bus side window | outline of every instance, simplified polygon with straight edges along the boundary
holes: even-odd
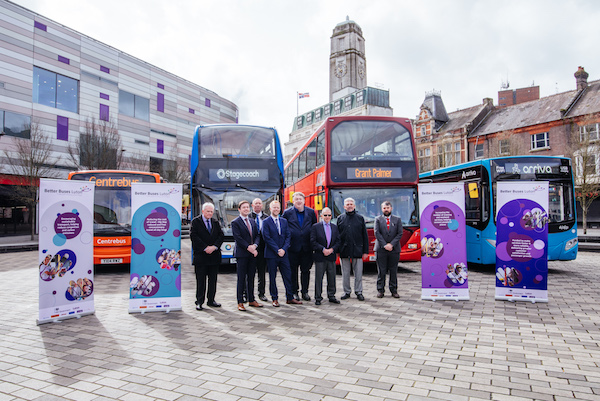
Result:
[[[318,136],[317,141],[317,166],[322,166],[325,162],[325,134],[323,130]]]
[[[316,155],[317,139],[315,138],[308,146],[306,150],[307,152],[307,174],[311,173],[315,170],[316,166]]]
[[[306,175],[306,165],[307,153],[307,149],[304,149],[300,155],[298,159],[299,160],[298,169],[298,178],[301,179]]]
[[[477,182],[469,182],[465,184],[465,198],[466,220],[472,223],[470,225],[477,225],[477,222],[481,221],[481,204],[480,191]]]

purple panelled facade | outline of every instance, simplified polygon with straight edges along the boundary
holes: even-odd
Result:
[[[163,84],[157,83],[157,87],[161,89],[164,89],[165,88]]]
[[[189,108],[189,113],[194,114],[195,114],[195,110],[191,108]]]
[[[34,21],[34,27],[41,30],[46,31],[47,31],[47,26],[44,24],[40,22],[36,21]]]
[[[62,56],[58,55],[58,61],[68,64],[70,64],[70,59]]]
[[[109,96],[108,94],[100,93],[100,98],[107,100],[109,100]]]
[[[164,112],[164,94],[160,93],[157,93],[157,111],[162,112]]]
[[[164,141],[159,139],[157,141],[157,153],[164,154]]]
[[[205,101],[205,106],[207,107],[211,107],[211,103],[210,99],[206,98]]]
[[[106,67],[101,65],[100,68],[101,71],[106,73],[110,74],[110,68]]]
[[[69,121],[67,117],[59,116],[57,116],[57,139],[59,140],[63,140],[68,141],[68,123]]]

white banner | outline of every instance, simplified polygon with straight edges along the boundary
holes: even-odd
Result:
[[[132,217],[131,262],[129,313],[136,313],[181,310],[181,226],[182,184],[158,183],[132,183]]]
[[[547,282],[548,278],[548,229],[549,183],[536,181],[527,182],[498,181],[497,188],[496,288],[495,299],[515,301],[548,302]]]
[[[39,313],[38,324],[66,319],[94,313],[93,234],[94,182],[41,179],[39,199],[39,290]]]

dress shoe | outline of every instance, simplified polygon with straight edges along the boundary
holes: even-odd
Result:
[[[196,306],[196,310],[201,311],[203,310],[203,307],[202,306],[197,304]]]
[[[329,301],[331,303],[340,304],[340,301],[338,299],[334,298],[330,298]]]
[[[252,301],[251,303],[250,301],[248,305],[252,307],[262,307],[264,306],[256,301]]]
[[[264,302],[267,302],[268,301],[267,297],[263,294],[264,295],[259,295],[259,299]]]
[[[357,294],[357,299],[360,301],[364,301],[365,299],[363,295],[361,294]]]
[[[302,301],[301,301],[294,299],[290,299],[285,302],[288,304],[295,304],[297,305],[302,304]]]
[[[377,297],[378,298],[382,298],[384,297],[384,293],[382,292],[378,292]]]
[[[302,295],[302,299],[305,301],[310,301],[311,299],[311,298],[307,293],[303,293]]]
[[[294,299],[298,301],[300,301],[300,298],[298,294],[297,293],[294,295]]]
[[[273,300],[272,305],[275,307],[279,307],[280,305],[278,301],[279,300]]]
[[[343,300],[349,299],[351,297],[350,294],[345,294],[340,298]]]
[[[243,303],[239,303],[241,304],[238,304],[238,310],[241,311],[246,311],[246,309]]]
[[[315,303],[315,305],[321,305],[321,301],[320,300],[316,300]]]
[[[248,300],[246,296],[244,296],[242,301],[244,302],[242,303],[247,303],[248,301]]]
[[[212,307],[221,307],[221,304],[215,301],[211,301],[213,302],[207,302],[207,306]]]
[[[396,292],[394,293],[392,293],[393,298],[400,298],[399,294]]]

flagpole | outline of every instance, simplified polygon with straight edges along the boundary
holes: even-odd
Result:
[[[296,101],[297,99],[297,117],[299,114],[299,92],[297,92]]]

